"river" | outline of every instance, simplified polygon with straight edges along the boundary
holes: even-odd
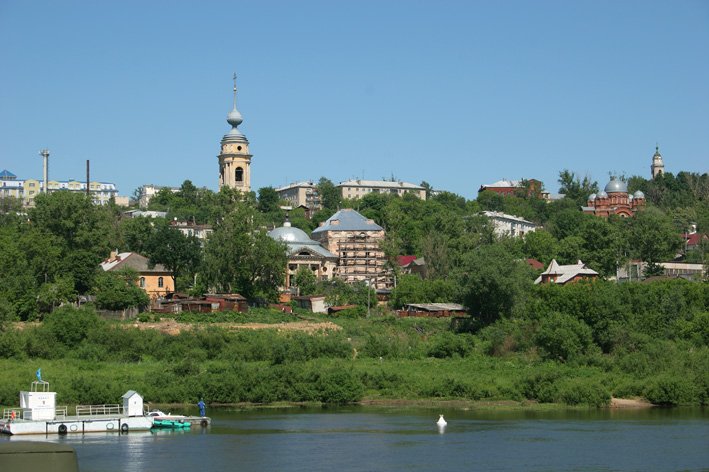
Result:
[[[196,428],[189,432],[165,431],[149,433],[69,435],[65,437],[33,438],[71,444],[77,451],[81,472],[199,470],[203,472],[228,470],[241,471],[469,471],[692,471],[709,470],[709,410],[697,408],[685,409],[517,411],[443,410],[360,407],[318,409],[295,408],[240,411],[228,409],[210,409],[214,424],[208,429]],[[439,412],[445,415],[448,425],[441,431],[435,424]]]

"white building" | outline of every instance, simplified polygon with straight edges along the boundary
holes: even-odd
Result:
[[[173,193],[177,193],[181,188],[177,187],[159,186],[152,184],[148,184],[141,186],[138,190],[139,195],[138,200],[138,204],[140,208],[147,208],[150,201],[160,190],[165,189],[169,189]]]
[[[358,199],[363,197],[369,193],[378,193],[402,196],[408,193],[413,194],[422,200],[426,200],[426,191],[424,187],[410,183],[398,181],[370,180],[361,180],[350,180],[339,183],[336,187],[340,189],[343,198],[348,199]]]
[[[537,225],[520,217],[499,212],[487,211],[481,212],[492,221],[495,234],[499,236],[510,236],[515,237],[522,236],[530,231],[534,231],[537,229]]]

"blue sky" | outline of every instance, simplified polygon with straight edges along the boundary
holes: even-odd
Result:
[[[50,148],[50,179],[85,179],[85,159],[91,160],[92,180],[115,182],[124,196],[145,183],[179,186],[184,179],[217,190],[219,141],[229,128],[225,120],[232,103],[232,72],[238,73],[238,105],[252,153],[252,188],[327,176],[330,180],[395,178],[416,183],[423,181],[473,199],[480,185],[501,179],[538,178],[554,193],[559,171],[565,168],[605,183],[609,172],[647,176],[657,141],[668,171],[709,171],[709,1],[307,1],[36,1],[1,0],[0,11],[0,165],[22,178],[41,178],[40,148]]]

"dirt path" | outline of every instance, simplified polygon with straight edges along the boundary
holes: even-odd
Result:
[[[327,331],[337,331],[343,328],[331,322],[294,321],[296,322],[278,323],[271,324],[265,323],[212,323],[207,324],[187,323],[179,323],[173,320],[161,320],[160,322],[148,323],[135,323],[131,326],[143,330],[157,330],[167,334],[176,335],[183,331],[188,331],[201,328],[208,326],[213,326],[230,330],[247,330],[270,329],[286,332],[304,332],[310,334]]]

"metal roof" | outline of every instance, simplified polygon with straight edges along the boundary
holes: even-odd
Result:
[[[314,230],[312,234],[328,231],[381,231],[383,228],[352,209],[342,209],[337,212],[327,220],[319,227]]]

